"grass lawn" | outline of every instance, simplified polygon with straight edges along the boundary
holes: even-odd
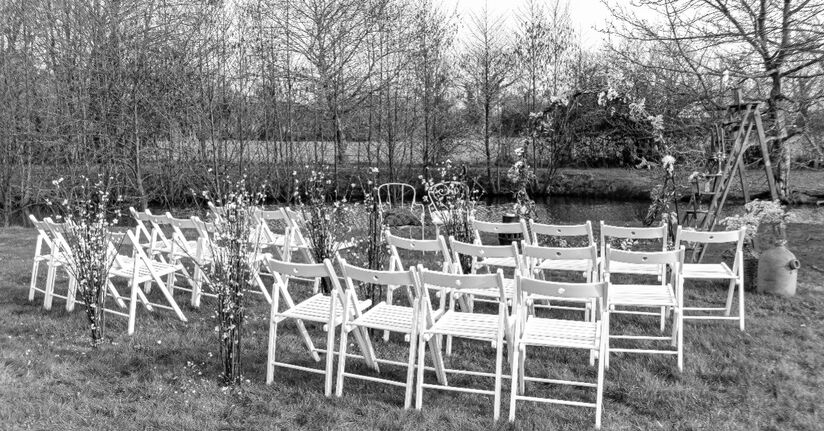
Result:
[[[219,383],[220,370],[210,301],[206,300],[201,311],[183,306],[190,323],[178,322],[170,312],[138,310],[137,335],[125,336],[126,319],[109,315],[106,331],[112,342],[91,350],[81,307],[69,315],[57,299],[51,311],[42,310],[42,295],[29,304],[27,294],[35,235],[33,229],[11,228],[0,231],[0,429],[193,429],[197,430],[238,429],[537,429],[591,429],[594,420],[590,409],[519,403],[518,420],[514,427],[503,420],[493,425],[491,398],[478,395],[425,391],[423,412],[402,410],[403,389],[348,379],[343,399],[324,398],[322,377],[281,369],[272,387],[264,384],[269,308],[261,296],[250,295],[243,357],[248,382],[240,389],[223,388]],[[754,294],[747,295],[747,332],[742,332],[731,322],[687,322],[685,336],[685,372],[678,374],[673,356],[615,355],[606,376],[603,429],[821,429],[824,386],[824,297],[821,279],[824,274],[824,228],[820,225],[790,225],[790,248],[802,260],[797,297],[786,299]],[[587,366],[585,352],[534,352],[527,361],[528,374],[568,375],[573,372],[595,378],[595,369]],[[487,343],[456,343],[455,354],[446,365],[493,370],[494,352]],[[310,363],[291,323],[279,331],[279,356],[284,359]],[[687,285],[687,300],[698,302],[724,297],[723,285]],[[397,337],[387,343],[375,341],[378,354],[405,361],[405,344]],[[619,318],[618,330],[642,326],[655,332],[657,319]],[[505,379],[502,416],[506,417],[510,383]],[[479,378],[453,379],[452,383],[484,383]],[[548,394],[542,386],[527,386],[527,392]],[[323,331],[310,327],[322,343]],[[357,360],[350,360],[351,370],[359,367]],[[391,371],[400,381],[404,371]],[[177,302],[188,303],[181,291]]]

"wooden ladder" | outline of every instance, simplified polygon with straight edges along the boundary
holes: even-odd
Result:
[[[711,231],[715,227],[729,193],[730,188],[735,177],[739,178],[745,202],[749,201],[749,194],[744,176],[744,154],[748,148],[757,143],[751,139],[753,130],[762,155],[768,184],[772,200],[776,200],[778,196],[761,116],[761,102],[744,102],[730,105],[727,110],[728,118],[733,119],[722,124],[722,128],[733,128],[732,144],[722,170],[719,159],[718,172],[713,174],[704,174],[708,178],[713,178],[712,192],[701,192],[700,184],[696,184],[691,201],[691,209],[685,213],[684,222],[692,221],[695,228],[704,231]],[[701,261],[707,248],[695,246],[693,250],[692,261]],[[701,199],[703,195],[711,196],[711,201],[706,209],[701,209]],[[724,133],[719,133],[719,141],[723,144],[725,140]],[[720,130],[716,125],[716,131]]]

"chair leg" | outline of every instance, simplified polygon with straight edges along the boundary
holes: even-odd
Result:
[[[266,384],[270,386],[273,382],[275,369],[276,355],[276,346],[278,323],[275,319],[270,319],[270,327],[268,345],[267,365]],[[312,353],[317,357],[317,353],[312,349]]]
[[[303,321],[299,319],[296,319],[296,325],[302,337],[307,348],[315,361],[319,363],[320,358]]]
[[[726,304],[726,308],[723,316],[730,316],[731,313],[732,303],[734,296],[736,284],[736,280],[730,280],[728,288]]]
[[[520,351],[515,354],[519,356],[518,361],[518,367],[520,371],[517,377],[518,379],[518,393],[522,395],[525,394],[525,371],[526,349],[526,345],[520,346]]]
[[[666,320],[667,308],[665,307],[661,307],[660,324],[660,331],[664,333],[666,325]]]
[[[28,296],[28,301],[33,301],[35,296],[36,283],[38,275],[40,263],[40,260],[36,259],[35,258],[32,268],[30,286]]]
[[[502,334],[499,334],[496,344],[496,361],[495,380],[494,395],[493,418],[494,422],[498,420],[500,416],[500,403],[502,383],[502,373],[503,351],[503,338]]]
[[[56,275],[56,266],[52,265],[49,265],[47,280],[44,299],[43,306],[46,310],[50,310],[52,305],[53,297],[52,295],[53,293]]]
[[[349,331],[341,324],[341,331],[339,349],[338,367],[335,391],[336,397],[341,397],[343,393],[345,366],[347,352],[348,334]],[[327,355],[330,355],[330,351],[327,351]],[[362,354],[366,355],[367,353],[363,352]]]
[[[417,331],[414,327],[410,335],[408,361],[407,364],[407,375],[405,396],[404,405],[404,409],[409,409],[411,406],[413,393],[415,370],[416,351],[418,346],[418,340]]]
[[[433,363],[436,373],[437,378],[439,383],[445,386],[448,384],[446,375],[445,366],[443,359],[441,347],[441,336],[433,336],[428,342]]]
[[[602,335],[604,338],[603,342],[604,346],[604,352],[601,358],[599,358],[599,361],[603,361],[605,370],[609,370],[609,363],[610,353],[609,349],[610,337],[610,324],[611,314],[608,310],[604,315],[605,320],[604,325],[604,334]],[[609,308],[606,309],[609,310]]]
[[[131,287],[129,309],[128,335],[133,335],[135,330],[136,312],[137,301],[138,301],[137,295],[137,291],[140,287],[136,281],[136,278],[132,278],[130,283]]]
[[[77,286],[77,281],[75,277],[69,274],[69,283],[66,301],[65,308],[68,312],[73,311],[75,305],[76,299],[75,301]]]
[[[327,336],[326,357],[325,380],[325,386],[324,393],[326,397],[330,397],[332,394],[332,382],[334,354],[334,340],[337,323],[334,318],[334,313],[330,322],[328,325]]]
[[[200,307],[202,293],[201,292],[202,287],[201,272],[202,271],[196,263],[194,270],[194,274],[191,285],[192,291],[191,305],[196,308]]]
[[[680,308],[676,310],[676,320],[675,325],[678,329],[677,338],[677,352],[678,368],[679,372],[683,372],[684,361],[683,354],[683,334],[684,330],[683,325],[683,312]]]
[[[520,353],[519,355],[520,346],[516,345],[513,352],[511,371],[511,390],[510,394],[509,419],[510,422],[514,422],[515,416],[517,396],[520,391],[519,388],[519,384],[520,376],[523,372],[522,368],[519,365]]]
[[[745,308],[744,289],[743,280],[739,280],[739,283],[737,283],[739,298],[739,327],[741,331],[745,331]]]
[[[605,343],[601,340],[599,354],[600,355],[598,367],[598,376],[596,394],[595,428],[600,430],[601,424],[601,418],[603,406],[603,392],[605,368],[604,360],[605,354]]]
[[[421,410],[422,404],[423,387],[425,364],[425,335],[421,334],[418,338],[418,345],[419,343],[417,354],[418,358],[417,363],[417,372],[415,409]]]

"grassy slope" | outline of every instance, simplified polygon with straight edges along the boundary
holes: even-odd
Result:
[[[88,347],[81,308],[68,315],[57,300],[51,312],[41,309],[42,296],[33,303],[26,302],[30,260],[34,236],[31,229],[13,228],[0,231],[0,417],[2,429],[334,429],[492,429],[490,398],[472,395],[425,391],[424,412],[402,410],[402,392],[399,388],[349,380],[343,399],[324,399],[321,377],[283,370],[272,386],[263,385],[268,308],[260,297],[252,296],[245,342],[245,367],[249,381],[240,391],[223,388],[217,383],[219,369],[209,302],[199,311],[184,307],[190,323],[177,322],[170,313],[139,311],[136,336],[126,337],[124,318],[110,317],[108,330],[113,342],[94,351]],[[819,429],[822,418],[820,399],[824,393],[824,297],[821,293],[820,273],[810,267],[823,268],[822,226],[795,225],[790,228],[791,246],[802,260],[799,296],[785,299],[752,294],[747,297],[748,331],[741,334],[733,324],[688,322],[686,334],[686,371],[679,375],[672,357],[615,356],[606,378],[604,429]],[[589,410],[520,403],[518,429],[585,429],[593,424]],[[527,365],[532,374],[544,372],[567,373],[570,368],[594,377],[594,369],[584,366],[585,356],[576,352],[534,353]],[[494,355],[488,345],[457,343],[453,365],[470,364],[475,369],[492,369]],[[280,356],[304,362],[306,357],[290,323],[282,329]],[[695,301],[723,297],[720,286],[695,287],[687,296]],[[405,361],[404,344],[395,339],[387,345],[377,341],[378,350]],[[625,318],[624,328],[637,326],[639,321]],[[503,421],[493,428],[513,428]],[[508,401],[508,383],[505,379],[504,399]]]

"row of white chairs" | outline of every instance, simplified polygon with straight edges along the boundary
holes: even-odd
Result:
[[[595,272],[599,259],[595,246],[567,248],[530,245],[495,246],[464,243],[450,239],[417,240],[397,237],[387,231],[384,236],[390,248],[390,267],[388,271],[375,271],[355,267],[340,259],[338,266],[346,282],[339,283],[332,263],[302,264],[268,260],[269,269],[275,274],[277,292],[287,303],[284,310],[273,300],[267,372],[267,383],[272,383],[276,367],[296,368],[325,374],[325,393],[330,396],[333,385],[333,355],[339,354],[335,394],[341,396],[345,378],[358,378],[406,387],[404,406],[410,407],[413,396],[417,408],[421,407],[423,389],[453,390],[491,395],[495,398],[494,419],[500,415],[500,406],[503,352],[507,346],[512,379],[509,419],[514,419],[517,401],[538,401],[596,408],[596,426],[600,426],[603,386],[603,370],[609,366],[610,353],[625,352],[676,355],[678,370],[683,369],[683,293],[684,247],[671,251],[640,252],[614,250],[607,245],[603,260],[603,275],[597,280],[575,283],[541,280],[535,277],[542,268],[569,268],[563,263],[588,260],[590,265],[583,270]],[[596,382],[573,382],[524,375],[526,346],[577,348],[589,351],[590,363],[598,359],[598,377]],[[449,356],[452,338],[466,338],[491,342],[496,349],[496,370],[490,373],[472,372],[467,374],[495,378],[493,390],[448,386],[446,374],[463,372],[445,368],[441,351]],[[390,332],[401,332],[410,343],[406,383],[346,372],[346,358],[356,357],[365,361],[367,367],[380,371],[380,364],[399,365],[405,364],[376,358],[367,329],[383,331],[385,340]],[[673,313],[672,334],[667,336],[610,334],[610,315],[639,309],[664,307]],[[319,370],[276,361],[277,324],[289,318],[297,320],[301,334],[314,359],[320,361],[318,353],[326,353],[326,370]],[[594,403],[524,396],[525,381],[596,388],[596,399]],[[592,313],[583,321],[540,317],[535,314],[536,304],[548,300],[567,300],[595,303]],[[335,288],[329,297],[317,293],[305,302],[294,303],[285,283],[291,277],[328,277]],[[657,268],[648,275],[670,275],[664,282],[621,284],[611,280],[614,267],[651,265]],[[515,266],[514,278],[506,279],[501,270],[487,274],[464,274],[460,261],[462,255],[472,258],[471,271],[489,265],[489,259],[511,259]],[[435,271],[404,264],[399,251],[404,250],[440,254]],[[327,349],[315,349],[302,323],[305,319],[321,323],[327,331]],[[379,285],[386,289],[386,301],[376,304],[357,298],[357,284]],[[610,340],[638,341],[643,340],[670,342],[671,348],[661,349],[612,347]],[[473,302],[482,298],[497,304],[498,314],[475,313]],[[396,305],[391,292],[405,286],[409,306]],[[361,355],[347,354],[348,333],[353,333]],[[334,351],[335,327],[342,327],[339,351]],[[427,383],[424,378],[425,370],[434,371],[439,383]],[[438,306],[433,308],[429,292],[437,292]],[[428,346],[432,366],[424,364]],[[722,234],[710,240],[727,240],[731,235]],[[412,381],[416,379],[414,397],[412,390]],[[687,235],[685,241],[698,239]],[[417,369],[417,379],[411,374]]]
[[[582,245],[599,247],[600,252],[592,259],[578,259],[562,262],[545,261],[539,265],[539,269],[576,270],[585,274],[588,281],[597,281],[604,271],[603,258],[606,248],[611,244],[618,246],[621,242],[632,243],[642,240],[657,242],[662,252],[667,250],[669,232],[666,224],[658,227],[633,227],[613,226],[600,222],[600,241],[595,241],[591,222],[575,225],[542,224],[529,220],[523,220],[519,223],[501,223],[472,220],[475,243],[482,244],[483,234],[507,235],[520,235],[523,244],[538,245],[542,243],[541,239],[547,237],[565,240],[578,237]],[[746,234],[745,228],[732,231],[710,232],[685,229],[679,226],[675,234],[674,248],[725,244],[735,252],[731,268],[724,260],[713,262],[685,262],[683,266],[683,277],[687,280],[718,280],[728,283],[727,300],[723,307],[686,307],[684,319],[706,319],[737,320],[741,330],[745,330],[744,302],[743,244]],[[653,274],[663,278],[661,265],[618,263],[613,265],[612,273],[633,274]],[[503,267],[515,267],[514,258],[503,258],[481,259],[479,264]],[[738,300],[738,316],[731,316],[733,300],[737,292]],[[663,331],[664,315],[662,311],[661,321]]]
[[[391,332],[404,333],[410,343],[405,406],[411,404],[412,374],[417,368],[416,407],[420,408],[423,388],[447,389],[446,374],[457,370],[445,370],[441,353],[443,338],[445,354],[451,354],[452,337],[488,340],[496,347],[496,373],[472,373],[496,378],[493,391],[465,388],[455,390],[492,394],[495,398],[495,419],[499,414],[502,348],[507,344],[513,379],[510,418],[514,418],[516,400],[538,400],[524,395],[524,381],[567,384],[560,381],[522,376],[527,345],[553,345],[566,329],[577,335],[596,331],[567,347],[588,347],[591,363],[598,357],[599,381],[583,385],[599,388],[596,403],[570,402],[596,408],[596,424],[600,423],[604,367],[608,367],[610,351],[677,354],[679,370],[683,367],[683,300],[683,281],[689,266],[714,264],[684,264],[683,248],[672,252],[625,252],[611,249],[602,239],[600,256],[592,241],[591,224],[587,222],[589,247],[540,247],[536,236],[562,227],[528,222],[520,226],[526,237],[520,247],[480,245],[482,228],[495,233],[515,233],[512,227],[474,221],[477,233],[474,245],[452,239],[415,240],[384,234],[391,251],[389,271],[371,271],[338,262],[347,288],[343,288],[330,262],[313,263],[308,252],[304,263],[289,262],[292,251],[308,249],[285,209],[269,213],[257,212],[260,220],[282,220],[285,225],[284,234],[276,234],[262,221],[251,235],[264,240],[278,258],[261,252],[255,272],[261,292],[272,305],[267,382],[271,382],[275,365],[303,368],[274,361],[278,322],[294,317],[313,359],[319,360],[318,353],[333,352],[327,356],[326,393],[330,394],[335,325],[342,325],[336,393],[341,394],[344,377],[358,377],[345,371],[346,339],[351,331],[368,366],[378,371],[381,360],[376,358],[366,329],[383,331],[386,340]],[[176,219],[168,214],[161,216],[132,212],[139,226],[125,235],[133,250],[131,256],[117,255],[112,276],[128,279],[131,289],[129,298],[121,296],[110,282],[108,294],[127,312],[106,310],[129,317],[129,334],[133,333],[137,302],[150,311],[155,307],[172,309],[182,321],[187,320],[174,300],[174,289],[190,290],[194,306],[204,277],[202,273],[190,277],[182,261],[200,259],[195,271],[207,263],[209,225],[196,218]],[[68,310],[74,303],[74,282],[70,274],[68,294],[61,296],[54,293],[54,272],[67,262],[59,253],[68,251],[59,223],[31,219],[39,231],[30,295],[33,300],[35,290],[45,293],[44,304],[49,309],[52,297],[66,298]],[[624,307],[661,308],[662,331],[665,313],[673,312],[672,336],[609,335],[610,314],[625,312]],[[724,264],[691,268],[698,279],[733,274],[726,308],[693,308],[702,311],[725,311],[723,318],[738,319],[743,330],[743,273],[739,264],[740,242],[732,270]],[[559,301],[584,303],[587,311],[583,322],[535,317],[536,307],[561,308]],[[416,261],[405,266],[398,249],[440,253],[436,272],[417,267]],[[675,349],[662,350],[611,348],[609,340],[620,339],[671,341]],[[677,237],[684,242],[727,242],[743,232],[703,232],[679,231]],[[385,280],[386,300],[374,305],[357,297],[355,283],[381,284]],[[546,270],[579,271],[587,276],[584,284],[533,279]],[[610,282],[610,274],[629,272],[659,276],[660,283],[621,285]],[[314,348],[303,321],[322,322],[328,330],[326,350]],[[296,304],[287,290],[291,279],[312,280],[312,296]],[[428,345],[439,384],[425,384],[423,358]],[[498,315],[474,314],[476,301],[498,303]],[[39,262],[49,263],[46,289],[35,288]],[[158,285],[167,303],[151,303],[146,296],[152,283]],[[404,307],[393,304],[393,291],[404,286],[410,306]],[[728,317],[734,286],[739,288],[739,317]],[[649,230],[661,228],[624,228],[632,239],[652,237]],[[477,270],[511,266],[514,276],[506,279],[500,271],[480,275]],[[334,290],[329,296],[316,291],[321,277],[328,277]],[[259,276],[263,272],[274,278],[271,296]],[[471,257],[470,274],[463,274],[461,255]],[[438,307],[432,308],[429,291],[435,291]],[[181,274],[189,286],[178,286],[174,280]],[[172,228],[171,239],[163,235],[165,224]],[[281,311],[279,297],[283,298],[287,310]],[[368,380],[385,381],[375,377],[359,376]]]

